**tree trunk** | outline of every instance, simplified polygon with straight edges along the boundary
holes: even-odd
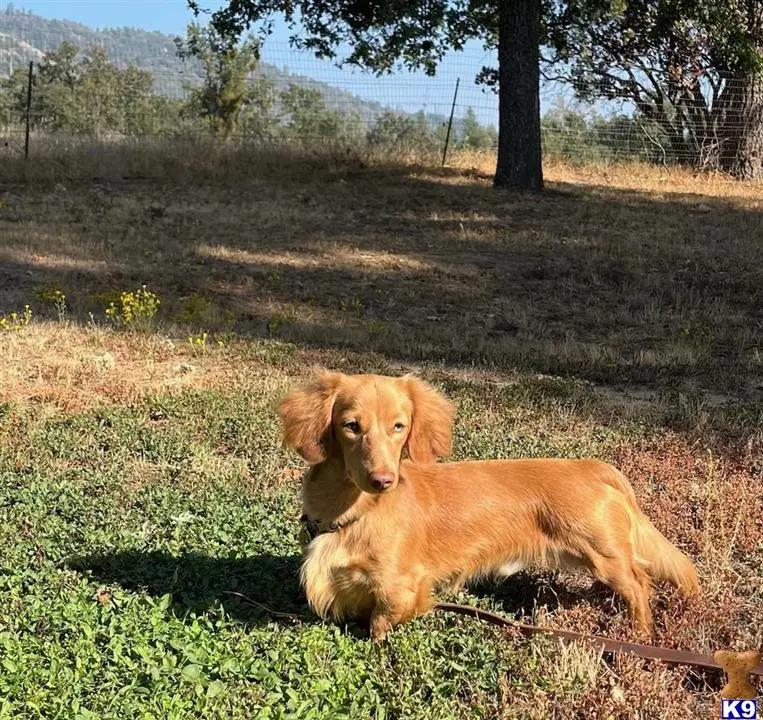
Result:
[[[543,189],[539,88],[540,82],[539,57],[540,27],[540,0],[498,0],[499,30],[498,60],[499,66],[499,131],[497,164],[494,186],[514,189],[539,191]]]
[[[720,110],[721,118],[719,125],[720,151],[720,164],[722,169],[738,180],[754,180],[759,178],[763,169],[763,77],[752,74],[742,78],[728,78],[723,92]]]

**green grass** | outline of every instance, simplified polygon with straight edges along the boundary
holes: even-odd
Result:
[[[436,613],[395,630],[385,645],[371,645],[362,627],[323,624],[309,614],[297,583],[300,461],[282,448],[274,400],[316,364],[351,372],[422,372],[456,403],[454,459],[543,456],[594,456],[613,462],[631,479],[642,507],[659,528],[695,560],[705,594],[684,604],[660,589],[655,599],[656,644],[710,653],[719,648],[746,649],[763,645],[763,552],[761,326],[756,311],[763,270],[759,241],[760,190],[642,168],[550,169],[551,193],[529,199],[494,192],[484,174],[329,157],[237,156],[235,152],[182,154],[166,147],[166,156],[148,152],[132,158],[159,176],[155,181],[125,181],[121,165],[94,154],[109,172],[104,177],[89,165],[37,166],[36,180],[2,187],[0,266],[0,369],[0,718],[557,718],[667,718],[714,715],[721,678],[627,659],[602,658],[588,650],[497,631],[470,619]],[[632,640],[623,604],[585,577],[526,573],[500,586],[474,586],[457,598],[527,622]],[[148,305],[139,323],[111,323],[104,310],[145,283],[162,301],[155,316]]]
[[[296,581],[299,507],[295,485],[273,483],[277,465],[286,461],[279,453],[277,431],[262,399],[191,393],[138,407],[43,419],[23,410],[4,409],[0,469],[0,586],[4,601],[0,610],[0,717],[97,718],[273,717],[281,718],[494,716],[500,705],[499,680],[527,649],[497,640],[495,631],[470,622],[432,617],[401,630],[385,648],[371,645],[361,633],[318,623],[307,612]],[[207,472],[222,445],[229,457],[246,462],[246,471]],[[280,618],[230,592],[300,618]],[[135,478],[134,467],[155,470]]]
[[[235,392],[190,390],[133,404],[66,414],[20,405],[5,405],[0,416],[0,659],[0,718],[454,718],[546,717],[566,706],[574,717],[595,717],[611,703],[611,672],[597,655],[583,650],[559,651],[549,640],[507,635],[473,620],[436,613],[397,629],[383,646],[371,644],[363,627],[323,624],[309,614],[298,585],[298,483],[282,474],[296,463],[281,447],[273,405],[280,388],[292,380],[276,373],[277,380],[256,375]],[[428,374],[457,402],[456,457],[611,454],[626,440],[637,444],[644,431],[626,423],[613,429],[595,421],[596,402],[590,392],[574,382],[525,378],[502,388],[433,371]],[[459,599],[527,620],[542,618],[566,627],[593,621],[607,634],[628,634],[624,610],[613,597],[579,582],[529,576],[501,588],[473,587]],[[653,673],[641,673],[630,690],[665,718],[664,686],[651,693],[643,687]],[[673,642],[697,646],[703,636],[692,627]],[[682,698],[680,671],[668,676]],[[695,694],[682,702],[698,702],[704,696]]]

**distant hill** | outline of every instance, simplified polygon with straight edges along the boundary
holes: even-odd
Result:
[[[0,11],[0,77],[6,77],[14,70],[32,60],[41,61],[45,53],[56,49],[65,41],[85,50],[94,46],[103,47],[110,61],[121,68],[132,65],[154,74],[156,92],[171,97],[181,97],[186,94],[185,85],[197,86],[202,80],[198,65],[181,61],[177,56],[173,36],[135,28],[119,28],[96,30],[72,21],[48,19],[10,7]],[[354,112],[370,125],[378,115],[389,109],[380,104],[360,98],[347,91],[313,79],[283,71],[268,63],[261,63],[257,74],[271,78],[278,89],[284,89],[291,83],[319,90],[328,109]],[[440,123],[444,118],[433,118],[433,122]]]

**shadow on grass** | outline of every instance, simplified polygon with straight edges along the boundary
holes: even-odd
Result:
[[[155,598],[171,595],[173,611],[179,616],[189,613],[214,613],[217,607],[222,606],[228,616],[246,625],[263,625],[275,622],[291,624],[317,622],[310,613],[298,582],[299,556],[277,556],[265,554],[239,559],[213,557],[198,553],[187,553],[177,557],[162,551],[123,551],[76,558],[68,563],[73,570],[87,574],[108,588],[115,585],[132,592],[144,592]]]
[[[612,612],[617,612],[627,619],[627,610],[624,601],[608,587],[596,580],[586,587],[569,585],[557,580],[556,573],[544,576],[520,573],[496,583],[481,582],[469,587],[470,591],[475,597],[497,599],[506,615],[529,616],[537,606],[549,613],[584,605],[589,610],[601,616],[602,626],[588,630],[587,634],[612,637],[612,632],[605,627]],[[691,692],[716,692],[724,685],[724,674],[720,671],[689,666],[681,679],[681,685]],[[604,656],[607,662],[612,662],[617,655],[605,651]],[[627,630],[623,641],[644,642],[630,637]],[[657,604],[653,598],[653,608]]]
[[[86,574],[109,589],[116,585],[131,592],[144,592],[156,599],[171,594],[173,611],[178,615],[214,612],[221,605],[228,616],[248,626],[278,623],[315,623],[319,621],[310,611],[298,582],[298,572],[301,559],[299,555],[279,556],[264,554],[240,559],[220,558],[193,552],[177,556],[161,551],[126,551],[91,555],[73,559],[67,564],[71,569]],[[468,589],[473,596],[498,600],[507,614],[530,614],[535,606],[542,606],[551,612],[561,607],[573,605],[600,595],[602,602],[607,595],[605,588],[576,592],[555,581],[553,577],[521,574],[496,583],[484,581],[471,584]],[[346,629],[353,634],[366,635],[368,630],[350,622]]]
[[[469,592],[476,597],[498,601],[502,613],[520,618],[526,623],[540,609],[550,614],[575,608],[586,609],[600,616],[603,621],[611,620],[612,612],[626,614],[627,610],[623,601],[613,590],[595,579],[584,574],[571,577],[562,573],[519,573],[513,576],[493,581],[481,580],[469,585]]]
[[[310,181],[284,174],[252,179],[238,187],[181,187],[169,193],[152,183],[92,188],[77,186],[67,193],[41,189],[28,190],[24,207],[8,199],[0,223],[11,238],[0,258],[0,311],[22,308],[40,284],[53,284],[69,295],[72,318],[83,322],[104,312],[93,296],[146,284],[162,298],[161,321],[171,324],[183,314],[187,298],[201,294],[220,310],[212,318],[197,313],[190,324],[214,333],[215,318],[227,309],[236,319],[229,328],[244,337],[274,337],[307,348],[377,353],[388,361],[407,363],[445,362],[494,370],[549,373],[607,385],[643,386],[668,391],[700,389],[722,399],[732,393],[750,402],[762,401],[763,373],[755,354],[763,343],[763,330],[757,310],[763,303],[763,247],[757,240],[763,227],[763,212],[726,199],[685,194],[666,197],[643,192],[550,183],[546,193],[529,197],[496,191],[480,174],[399,167],[373,167],[312,174]],[[27,228],[32,217],[36,236]]]

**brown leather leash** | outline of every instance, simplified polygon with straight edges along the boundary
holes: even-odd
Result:
[[[497,614],[474,607],[452,603],[438,603],[433,608],[445,611],[470,616],[503,628],[514,628],[529,636],[543,633],[555,636],[566,642],[582,641],[598,647],[604,652],[627,654],[672,665],[684,665],[723,672],[723,668],[709,656],[691,652],[615,640],[610,638],[586,635],[570,631],[542,628],[507,619]],[[751,674],[763,677],[763,661],[751,670]]]
[[[546,633],[561,639],[566,642],[583,641],[594,646],[598,646],[601,651],[612,654],[627,654],[650,660],[657,660],[669,665],[683,665],[724,672],[724,669],[709,656],[691,652],[627,642],[599,636],[592,636],[574,632],[549,628],[541,628],[505,618],[495,613],[471,606],[444,602],[435,604],[434,609],[466,615],[499,627],[516,629],[527,636]],[[248,604],[255,606],[274,616],[298,620],[303,618],[301,614],[279,612],[240,593],[226,590],[226,594],[238,596]],[[763,678],[763,661],[749,672]]]

